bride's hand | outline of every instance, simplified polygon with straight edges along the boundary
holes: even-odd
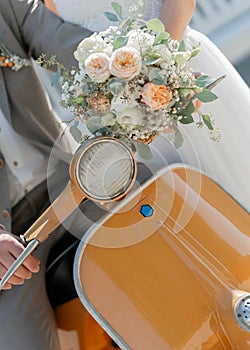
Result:
[[[24,249],[24,247],[18,240],[16,236],[7,231],[2,227],[0,227],[0,281],[8,269],[14,262],[17,257],[21,254]],[[14,285],[18,285],[23,284],[25,280],[31,278],[32,274],[38,272],[40,264],[39,260],[32,255],[29,255],[23,263],[9,280],[3,287],[3,289],[10,289]]]

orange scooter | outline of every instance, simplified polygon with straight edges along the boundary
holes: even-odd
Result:
[[[95,201],[107,209],[94,224],[90,226],[80,243],[72,242],[71,247],[77,247],[73,254],[74,283],[77,293],[74,298],[56,306],[55,311],[63,349],[85,350],[105,350],[117,348],[137,350],[196,349],[210,350],[235,349],[250,349],[250,217],[248,212],[218,184],[206,175],[197,170],[182,164],[175,164],[163,168],[137,186],[133,185],[136,177],[137,165],[130,150],[120,141],[109,138],[93,139],[78,151],[71,164],[71,180],[65,190],[29,230],[22,237],[29,244],[19,262],[41,242],[83,201]],[[18,264],[14,265],[0,283],[6,281]]]

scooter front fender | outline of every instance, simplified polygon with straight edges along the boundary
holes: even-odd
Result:
[[[250,333],[236,320],[234,307],[239,298],[250,295],[250,215],[226,191],[210,178],[194,169],[179,164],[162,170],[126,198],[108,215],[89,230],[80,244],[75,259],[75,281],[79,297],[89,312],[122,349],[145,350],[190,349],[249,349],[250,341]]]

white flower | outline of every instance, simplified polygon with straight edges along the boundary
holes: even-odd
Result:
[[[107,56],[111,57],[113,52],[113,46],[111,44],[107,44],[107,45],[103,50],[103,51]]]
[[[94,33],[89,37],[82,40],[79,44],[76,51],[74,52],[74,56],[79,63],[84,67],[85,65],[85,61],[88,56],[93,53],[102,52],[108,48],[108,46],[102,38],[96,33]]]
[[[157,63],[157,65],[161,65],[164,64],[164,66],[165,68],[167,63],[167,65],[171,64],[172,60],[172,56],[171,53],[165,45],[161,44],[154,46],[154,52],[155,52],[161,56],[161,58]]]
[[[138,86],[134,86],[137,84],[130,84],[131,80],[126,86],[123,92],[116,96],[114,96],[111,102],[111,106],[112,110],[116,113],[122,112],[123,111],[129,107],[133,107],[138,106],[138,102],[135,100],[140,98],[141,94],[141,88]],[[130,89],[132,88],[132,94],[130,90]],[[124,98],[125,95],[128,98]]]
[[[152,35],[141,30],[132,30],[127,34],[128,38],[127,46],[132,47],[133,47],[139,51],[140,52],[144,53],[146,49],[150,48],[153,44],[155,40],[155,36]]]
[[[110,76],[109,65],[110,58],[104,53],[92,53],[85,61],[85,63],[86,71],[89,77],[93,80],[99,83],[105,82],[109,77]]]
[[[118,49],[114,51],[111,57],[110,64],[110,70],[113,75],[119,78],[129,79],[128,80],[132,79],[139,74],[142,66],[142,60],[139,52],[134,48],[125,46]]]
[[[81,69],[77,72],[76,73],[74,77],[74,82],[73,82],[74,84],[78,82],[81,83],[84,78],[85,74],[86,74],[86,70],[85,69]]]
[[[137,126],[139,126],[143,124],[143,120],[144,114],[143,116],[142,110],[136,107],[129,107],[125,109],[117,114],[117,122],[124,127],[126,127],[131,130],[135,128]]]

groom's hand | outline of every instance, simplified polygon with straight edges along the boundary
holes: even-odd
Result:
[[[25,249],[23,245],[18,241],[17,237],[12,234],[4,229],[5,228],[0,228],[0,281],[6,272],[16,259],[23,251]],[[19,285],[23,284],[26,279],[30,279],[33,273],[39,272],[40,264],[39,260],[32,255],[29,255],[9,280],[3,287],[2,289],[11,289],[12,285]]]

